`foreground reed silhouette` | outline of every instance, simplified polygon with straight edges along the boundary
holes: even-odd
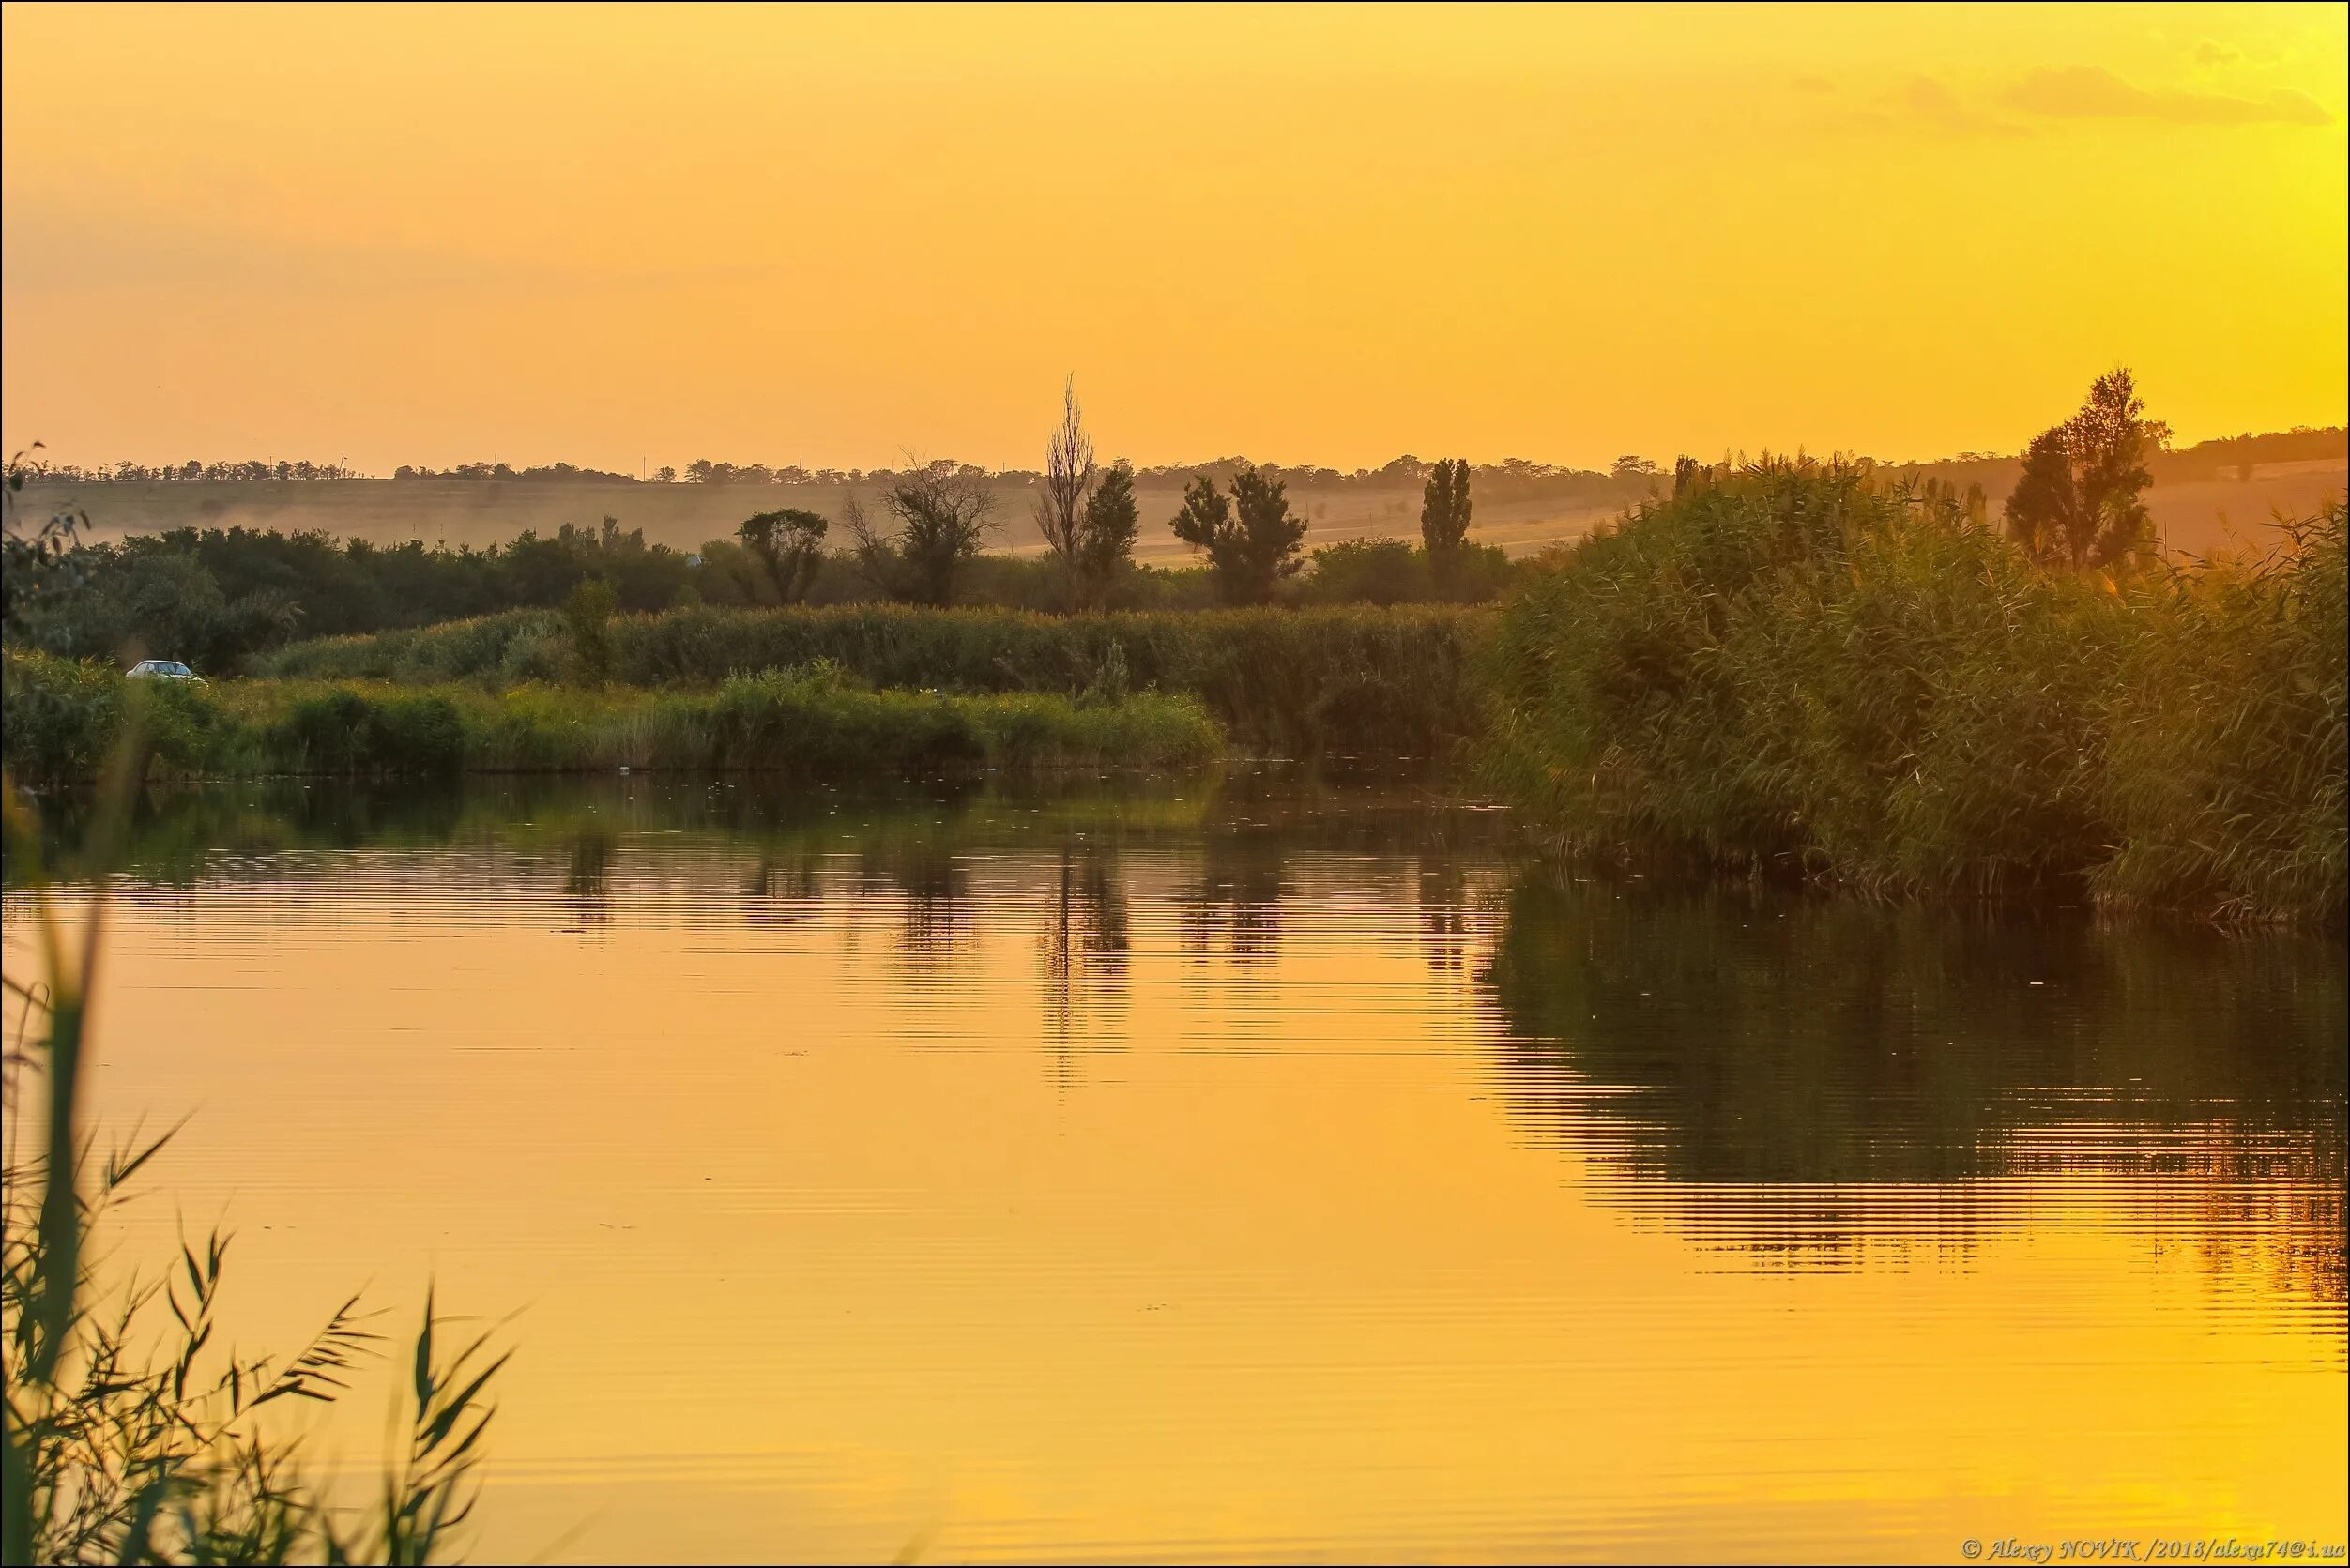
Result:
[[[494,1330],[452,1347],[429,1288],[413,1347],[412,1407],[404,1450],[389,1457],[372,1505],[332,1498],[299,1449],[300,1434],[260,1415],[279,1400],[333,1402],[380,1341],[355,1295],[293,1356],[247,1358],[213,1347],[218,1297],[231,1238],[218,1227],[153,1274],[101,1278],[91,1243],[124,1186],[167,1149],[171,1134],[131,1140],[93,1165],[78,1098],[91,1043],[90,1002],[103,951],[104,888],[96,887],[79,936],[67,932],[46,891],[39,833],[12,781],[0,777],[10,848],[40,953],[40,975],[5,977],[19,1017],[6,1069],[6,1200],[0,1203],[0,1345],[5,1345],[5,1516],[0,1518],[0,1553],[8,1563],[425,1563],[448,1559],[477,1499],[481,1440],[495,1410],[487,1393],[510,1354],[493,1351]],[[102,869],[118,859],[146,752],[137,701],[103,778],[89,843],[89,863]],[[20,1135],[28,1118],[41,1123],[39,1150],[25,1155]]]

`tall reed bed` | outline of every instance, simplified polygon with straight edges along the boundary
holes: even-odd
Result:
[[[731,677],[710,689],[657,690],[526,685],[497,693],[464,683],[413,689],[366,681],[229,681],[207,688],[161,683],[146,693],[157,776],[295,774],[361,776],[665,769],[804,772],[937,772],[976,768],[1188,767],[1220,755],[1224,739],[1213,721],[1191,699],[1148,693],[1088,702],[1031,693],[972,696],[868,689],[828,667]],[[5,759],[25,780],[58,782],[90,777],[125,723],[130,687],[114,672],[38,655],[5,655]]]
[[[1872,891],[2083,891],[2109,907],[2170,908],[2224,920],[2338,921],[2344,910],[2342,511],[2339,505],[2295,532],[2266,562],[2158,571],[2129,583],[2045,572],[1948,500],[1881,485],[1863,468],[1781,462],[1695,486],[1570,551],[1505,611],[1485,660],[1484,776],[1567,850],[1656,855],[1750,871],[1812,874]]]
[[[1020,611],[851,605],[765,611],[696,608],[614,618],[605,629],[612,678],[637,686],[711,686],[734,675],[830,662],[875,687],[1107,697],[1151,689],[1197,698],[1241,743],[1292,752],[1433,756],[1467,736],[1474,708],[1469,677],[1473,651],[1491,624],[1492,611],[1451,606],[1348,607],[1049,616]],[[281,678],[383,679],[407,683],[570,681],[579,668],[573,637],[552,613],[518,612],[418,630],[298,644],[258,660],[255,672]]]
[[[2102,801],[2119,848],[2093,870],[2091,885],[2100,903],[2112,907],[2189,906],[2245,920],[2291,915],[2342,916],[2349,819],[2350,738],[2345,727],[2346,559],[2344,507],[2338,503],[2312,520],[2288,526],[2290,539],[2278,555],[2256,566],[2227,563],[2164,574],[2144,586],[2135,601],[2140,611],[2108,704]]]

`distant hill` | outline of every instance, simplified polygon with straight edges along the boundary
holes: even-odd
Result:
[[[2168,549],[2199,556],[2261,545],[2260,531],[2275,515],[2306,516],[2350,488],[2350,430],[2328,426],[2205,441],[2159,454],[2147,464],[2155,481],[2147,496],[2155,524]],[[1889,471],[1982,486],[1995,518],[2022,469],[2018,457],[1969,455],[1930,463],[1888,465]]]
[[[131,478],[54,477],[27,485],[20,501],[29,516],[71,504],[86,510],[94,540],[179,527],[237,525],[392,542],[413,539],[478,546],[611,515],[653,541],[685,549],[731,533],[745,515],[786,504],[839,516],[849,493],[874,491],[887,476],[702,465],[710,478],[660,482],[561,466],[518,471],[480,464],[450,474],[385,479],[321,477],[318,464],[188,464],[173,479],[124,464]],[[2340,427],[2240,435],[2158,454],[2149,499],[2158,527],[2172,549],[2201,555],[2257,542],[2259,527],[2275,512],[2304,516],[2350,487],[2350,433]],[[1610,474],[1511,461],[1473,471],[1474,537],[1521,556],[1576,538],[1667,483],[1671,464],[1622,460]],[[1408,456],[1377,470],[1282,467],[1293,508],[1309,522],[1308,544],[1349,539],[1416,538],[1424,465]],[[1228,457],[1205,464],[1140,470],[1137,488],[1145,524],[1137,556],[1161,562],[1188,555],[1165,528],[1192,473],[1228,474],[1241,460]],[[1982,485],[1995,516],[2020,472],[2013,455],[1963,454],[1939,461],[1884,464],[1889,472]],[[1031,516],[1036,475],[1011,470],[988,477],[998,497],[999,548],[1018,552],[1042,548]]]

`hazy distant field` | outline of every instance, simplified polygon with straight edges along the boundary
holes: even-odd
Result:
[[[608,513],[655,541],[685,549],[730,533],[745,515],[772,507],[800,506],[839,517],[846,492],[838,487],[567,484],[444,480],[321,480],[255,483],[147,483],[29,486],[22,499],[26,516],[46,515],[52,505],[78,501],[89,514],[91,539],[101,540],[183,525],[251,525],[287,531],[313,528],[384,543],[411,540],[481,546],[510,539],[528,527],[549,532],[565,523],[593,525]],[[2171,548],[2201,554],[2244,541],[2277,510],[2299,517],[2344,490],[2350,469],[2340,460],[2263,465],[2251,479],[2158,485],[2147,494],[2157,523]],[[1308,546],[1352,538],[1417,538],[1420,494],[1416,487],[1383,490],[1292,488],[1291,505],[1309,524]],[[1519,556],[1579,536],[1617,509],[1553,501],[1478,502],[1473,536]],[[1180,489],[1167,485],[1138,490],[1144,524],[1136,555],[1153,562],[1180,559],[1188,554],[1165,526],[1181,504]],[[1031,516],[1032,490],[1006,485],[1000,492],[998,548],[1017,552],[1041,548]]]

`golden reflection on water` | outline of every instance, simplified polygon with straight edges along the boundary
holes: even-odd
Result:
[[[644,783],[604,791],[492,790],[404,814],[328,802],[175,802],[117,904],[93,1091],[110,1126],[193,1114],[126,1237],[148,1256],[181,1215],[238,1227],[225,1315],[245,1344],[291,1342],[362,1279],[404,1316],[431,1273],[448,1303],[516,1319],[480,1555],[580,1559],[1095,1558],[1954,1557],[1962,1538],[2177,1533],[2344,1539],[2342,962],[2339,943],[2237,942],[1549,885],[1465,817],[1266,794],[855,799]],[[340,1453],[373,1454],[383,1409],[376,1388],[330,1432]]]

